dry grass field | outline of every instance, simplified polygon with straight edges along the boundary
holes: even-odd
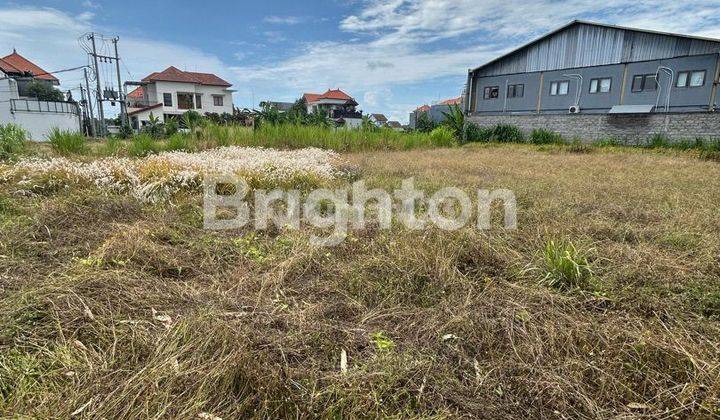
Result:
[[[14,182],[0,182],[0,414],[10,417],[67,418],[244,418],[351,417],[620,418],[708,418],[720,416],[720,164],[683,154],[609,148],[580,154],[555,146],[487,145],[447,149],[343,154],[340,159],[370,186],[396,189],[407,176],[429,191],[446,186],[514,190],[518,203],[518,230],[502,230],[499,211],[489,232],[468,228],[453,232],[431,229],[413,232],[397,226],[388,231],[371,228],[353,233],[338,247],[318,248],[308,245],[309,231],[204,231],[201,196],[181,193],[168,202],[142,204],[131,195],[102,191],[91,185],[20,194]],[[554,268],[545,258],[549,242],[574,245],[578,261],[587,262],[586,280],[580,287],[558,288],[542,282]],[[341,354],[347,355],[347,369],[341,368]]]

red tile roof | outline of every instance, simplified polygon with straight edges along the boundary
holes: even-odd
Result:
[[[162,103],[158,103],[158,104],[151,105],[149,106],[134,110],[128,113],[127,115],[130,116],[149,110],[160,107],[164,106],[163,105]]]
[[[303,95],[303,99],[304,97],[306,103],[311,103],[317,101],[323,95],[319,94],[310,93],[306,93]]]
[[[143,79],[141,80],[146,82],[161,81],[189,83],[194,83],[203,85],[227,87],[233,86],[230,83],[213,74],[207,73],[189,72],[180,70],[173,66],[171,66],[161,72],[156,72],[151,74]]]
[[[7,65],[9,64],[15,71],[32,73],[36,78],[53,82],[59,83],[58,79],[41,68],[28,60],[13,50],[12,54],[2,57],[2,61]],[[14,71],[11,68],[10,71]]]
[[[463,97],[458,97],[456,98],[448,99],[440,102],[441,105],[457,105],[461,104],[462,98]]]
[[[142,99],[144,96],[144,92],[142,88],[143,87],[138,87],[126,95],[129,98],[138,99]]]
[[[323,99],[343,100],[348,101],[355,102],[354,98],[353,98],[341,90],[339,89],[330,89],[322,94],[306,93],[302,96],[305,98],[306,103],[311,103]]]
[[[0,60],[0,70],[4,71],[6,73],[16,73],[21,72],[20,70],[13,66],[9,63],[1,59]]]
[[[427,112],[431,110],[431,107],[427,105],[423,105],[423,106],[417,108],[415,111],[420,112]]]

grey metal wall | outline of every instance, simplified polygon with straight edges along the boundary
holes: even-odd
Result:
[[[485,114],[526,114],[538,112],[538,96],[540,96],[540,113],[567,113],[570,106],[575,104],[578,83],[564,76],[568,74],[580,74],[583,78],[579,105],[582,113],[605,113],[615,105],[655,105],[658,98],[658,91],[632,92],[632,81],[634,75],[655,74],[660,65],[672,68],[676,73],[676,78],[672,83],[670,112],[707,111],[710,105],[718,57],[717,53],[706,55],[683,57],[669,59],[589,67],[575,69],[481,77],[476,78],[473,83],[473,91],[474,113]],[[700,87],[678,88],[674,86],[679,71],[705,70],[705,84]],[[611,77],[611,92],[590,94],[589,90],[591,79]],[[567,95],[557,96],[550,96],[550,84],[555,81],[569,81],[569,91]],[[511,84],[524,83],[524,98],[505,98],[507,93],[505,88],[506,83]],[[484,87],[500,86],[498,99],[484,100],[483,95]],[[666,76],[661,72],[659,82],[664,89],[671,84]],[[720,102],[720,92],[718,92],[713,102]],[[661,105],[665,96],[661,91],[660,101]]]
[[[648,33],[623,29],[578,23],[555,34],[551,35],[491,64],[478,69],[476,76],[484,76],[531,72],[604,65],[638,61],[662,59],[691,55],[699,55],[720,52],[720,43],[668,35]]]

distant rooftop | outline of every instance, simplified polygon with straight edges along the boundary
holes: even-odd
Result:
[[[212,73],[203,73],[183,71],[173,66],[171,66],[161,72],[155,72],[142,79],[143,82],[149,82],[164,81],[169,82],[192,83],[211,86],[229,87],[233,85]]]

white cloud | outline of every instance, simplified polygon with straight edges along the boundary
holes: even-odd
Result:
[[[90,0],[86,0],[81,4],[85,7],[88,8],[96,9],[101,8],[101,5],[97,4]]]
[[[268,16],[263,19],[264,22],[272,24],[285,25],[295,25],[301,22],[303,19],[299,17],[295,16],[278,16],[272,15],[274,16]]]

